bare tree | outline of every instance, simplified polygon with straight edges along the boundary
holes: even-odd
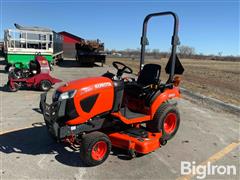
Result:
[[[223,52],[221,51],[220,53],[219,51],[217,55],[220,57],[222,56]]]
[[[160,50],[158,49],[153,49],[152,52],[152,54],[154,58],[158,58],[160,55]]]
[[[181,55],[187,57],[185,56],[190,56],[195,54],[195,48],[188,46],[182,45],[178,47],[178,50],[180,54]]]

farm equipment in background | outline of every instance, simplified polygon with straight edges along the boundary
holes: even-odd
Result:
[[[23,68],[29,68],[29,63],[35,56],[35,52],[39,52],[45,57],[49,64],[53,63],[58,60],[62,60],[63,56],[62,37],[61,35],[55,32],[48,28],[38,27],[29,27],[21,26],[18,24],[14,24],[17,29],[8,29],[4,31],[4,48],[5,60],[7,61],[7,65],[5,67],[5,71],[8,72],[9,68],[13,66],[20,68],[20,62]]]
[[[153,13],[145,17],[143,25],[143,31],[141,41],[141,48],[140,71],[137,79],[127,78],[121,77],[125,73],[130,74],[133,72],[131,68],[120,62],[113,62],[113,66],[118,70],[116,74],[108,72],[98,77],[84,78],[69,82],[57,89],[53,95],[51,104],[46,103],[47,93],[41,94],[40,107],[49,133],[58,141],[70,143],[74,147],[80,147],[80,157],[85,164],[92,166],[103,163],[107,158],[110,153],[112,146],[124,149],[128,151],[131,157],[136,157],[137,154],[147,154],[159,148],[167,143],[177,133],[180,122],[180,117],[176,99],[180,98],[180,92],[179,88],[180,78],[175,74],[182,74],[184,70],[176,54],[176,48],[179,43],[178,34],[178,18],[176,14],[172,12]],[[169,74],[169,79],[165,82],[160,81],[161,66],[157,64],[148,64],[144,65],[145,51],[145,47],[148,43],[147,36],[147,24],[150,18],[157,16],[167,16],[171,15],[174,19],[174,24],[172,40],[172,48],[171,55],[165,69],[166,73]]]
[[[14,64],[19,66],[17,67],[11,68],[9,72],[8,78],[8,82],[7,84],[8,88],[11,92],[15,92],[19,90],[22,86],[39,89],[43,91],[47,91],[56,83],[61,82],[61,80],[54,78],[50,75],[50,68],[49,63],[44,56],[42,56],[38,54],[39,55],[36,55],[34,60],[30,61],[28,65],[29,68],[24,68],[23,64],[19,63]]]
[[[106,55],[102,52],[104,52],[104,43],[101,43],[100,40],[83,40],[80,42],[75,44],[76,54],[76,60],[82,65],[92,65],[96,62],[100,62],[102,65],[105,63]]]

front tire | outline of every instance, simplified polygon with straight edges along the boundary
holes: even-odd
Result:
[[[176,105],[168,103],[165,103],[159,107],[154,116],[153,120],[148,123],[147,126],[148,130],[152,131],[153,132],[162,132],[162,136],[161,139],[164,140],[168,141],[168,140],[172,139],[177,132],[180,124],[180,115],[177,107],[176,106]]]
[[[40,83],[40,90],[44,91],[48,91],[51,87],[52,85],[50,81],[46,80],[42,80]]]
[[[20,85],[19,84],[15,82],[15,84],[14,82],[12,87],[8,81],[7,85],[10,92],[16,92],[20,89]]]
[[[110,153],[111,149],[111,142],[107,135],[103,133],[99,132],[91,132],[93,133],[88,133],[90,134],[83,135],[81,147],[80,151],[80,155],[81,159],[84,163],[85,164],[89,166],[95,166],[100,164],[104,162],[107,158]]]

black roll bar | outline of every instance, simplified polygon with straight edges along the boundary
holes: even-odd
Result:
[[[180,44],[178,35],[178,31],[179,21],[178,16],[174,13],[170,11],[165,12],[153,13],[146,16],[143,23],[142,35],[141,40],[141,49],[140,66],[140,72],[144,64],[145,54],[145,46],[148,45],[147,32],[147,25],[150,18],[157,16],[166,16],[170,15],[173,16],[174,20],[174,25],[172,38],[171,45],[172,45],[171,52],[172,60],[171,65],[171,69],[168,82],[173,82],[173,78],[175,69],[176,56],[176,52],[177,46],[178,45]]]

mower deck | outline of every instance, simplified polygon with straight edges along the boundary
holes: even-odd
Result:
[[[108,135],[111,141],[113,146],[123,149],[126,149],[132,151],[136,151],[137,153],[146,154],[151,152],[157,149],[161,146],[160,139],[162,135],[162,133],[155,133],[149,132],[143,129],[139,128],[132,128],[124,131],[111,133],[109,134]]]

